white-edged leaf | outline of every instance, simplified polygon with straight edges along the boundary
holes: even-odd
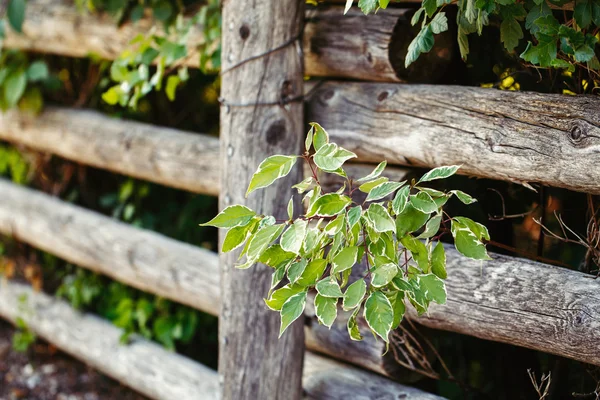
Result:
[[[391,282],[393,278],[397,275],[398,271],[398,266],[392,263],[386,263],[376,268],[372,271],[372,277],[371,284],[375,287],[381,287],[385,286]]]
[[[360,308],[361,307],[357,307],[353,313],[351,315],[348,320],[347,324],[347,328],[349,336],[353,341],[359,341],[363,340],[363,338],[360,332],[357,321],[357,316],[359,312]]]
[[[446,290],[444,281],[440,279],[440,278],[433,274],[428,274],[419,276],[419,285],[422,291],[424,291],[425,296],[428,300],[433,301],[439,304],[446,304]]]
[[[334,280],[328,277],[323,279],[318,282],[315,287],[317,291],[320,295],[324,297],[339,298],[343,296],[339,284]]]
[[[281,238],[280,243],[281,247],[286,251],[291,252],[295,254],[299,254],[306,235],[308,222],[304,220],[296,219],[283,234]]]
[[[307,216],[309,217],[317,215],[318,216],[324,216],[324,217],[337,215],[344,211],[345,208],[351,203],[351,199],[349,197],[335,193],[328,193],[316,199],[311,205],[308,211]]]
[[[425,229],[418,237],[420,239],[428,239],[434,236],[439,230],[442,219],[442,215],[434,215],[427,223]]]
[[[281,233],[285,225],[281,224],[279,225],[272,225],[264,227],[257,231],[254,235],[250,241],[248,248],[247,254],[248,260],[257,260],[261,255],[269,246],[273,241],[277,239]]]
[[[297,161],[297,156],[274,155],[267,158],[260,164],[257,170],[252,177],[246,193],[246,197],[251,193],[257,189],[267,187],[273,183],[277,179],[284,177],[289,174],[289,173]]]
[[[325,144],[314,154],[313,159],[314,163],[322,170],[328,172],[333,172],[339,169],[348,160],[352,158],[357,158],[356,154],[340,147],[334,143]]]
[[[229,229],[226,234],[222,246],[222,252],[224,253],[229,252],[236,249],[244,244],[250,234],[253,227],[257,223],[251,223],[243,226],[239,226]]]
[[[292,284],[296,283],[297,281],[303,273],[308,263],[306,259],[303,258],[291,264],[287,272],[287,275],[290,282]]]
[[[316,183],[316,182],[312,176],[306,178],[301,182],[291,187],[297,189],[298,193],[302,194],[312,187],[312,185]]]
[[[364,317],[370,328],[387,343],[389,341],[388,336],[394,320],[394,313],[389,299],[381,292],[375,291],[366,299],[364,310]]]
[[[438,210],[438,206],[434,199],[427,193],[422,191],[414,195],[410,196],[409,200],[412,206],[416,209],[426,214],[430,214]]]
[[[351,247],[346,247],[333,257],[332,262],[332,273],[339,273],[351,268],[357,262],[358,246],[349,246]]]
[[[359,221],[362,214],[362,209],[359,205],[348,210],[347,215],[347,221],[349,229],[352,229],[357,222]]]
[[[285,330],[297,319],[302,315],[303,315],[306,303],[306,298],[307,292],[303,291],[288,298],[281,308],[281,325],[279,337],[281,337]]]
[[[274,311],[280,311],[284,303],[292,296],[306,290],[304,287],[296,285],[286,285],[281,288],[274,291],[269,298],[264,300],[268,308]]]
[[[454,236],[455,246],[458,251],[465,256],[474,259],[485,260],[489,260],[491,259],[487,253],[485,246],[480,239],[482,237],[480,231],[476,229],[477,227],[470,226],[456,219],[453,218],[451,226],[452,235]]]
[[[362,178],[356,180],[356,182],[364,182],[378,178],[384,170],[387,165],[387,161],[384,161],[377,165],[377,166],[370,174]]]
[[[374,230],[379,233],[391,231],[392,232],[396,232],[396,226],[394,221],[385,208],[380,204],[376,203],[372,203],[369,208],[365,214],[371,223]]]
[[[291,197],[288,203],[287,209],[288,217],[291,221],[293,219],[294,209],[293,197]]]
[[[368,194],[373,188],[389,180],[389,178],[385,177],[378,177],[378,178],[368,181],[359,186],[360,191]]]
[[[361,304],[363,300],[366,293],[366,284],[364,279],[359,279],[353,283],[347,288],[343,298],[343,304],[342,306],[345,311],[348,311],[357,307]]]
[[[314,259],[308,264],[297,281],[297,284],[304,286],[310,286],[315,284],[322,276],[327,266],[327,260],[323,259]]]
[[[371,189],[365,201],[374,201],[379,200],[391,194],[398,189],[404,185],[406,181],[399,182],[387,181],[389,182],[384,182],[378,185]]]
[[[337,316],[337,298],[327,297],[317,294],[314,299],[315,313],[319,322],[320,323],[330,328],[334,322]]]
[[[455,165],[451,166],[443,166],[435,168],[431,170],[421,177],[421,178],[417,183],[431,181],[439,179],[444,179],[449,177],[455,174],[461,166],[459,165]]]
[[[442,279],[447,279],[446,262],[446,256],[444,247],[442,243],[438,242],[434,248],[431,254],[431,267],[432,273]]]
[[[207,223],[200,224],[200,226],[211,226],[219,228],[231,228],[239,226],[243,226],[249,223],[253,219],[256,214],[254,211],[249,208],[242,205],[234,205],[225,208],[215,217]]]
[[[462,191],[458,190],[453,190],[449,192],[453,194],[461,201],[461,202],[467,205],[477,202],[477,199],[474,198],[468,194]]]
[[[329,136],[327,132],[317,123],[312,122],[314,123],[310,123],[311,127],[314,129],[313,144],[315,151],[317,151],[324,145],[329,143]]]
[[[410,186],[405,186],[399,189],[392,203],[392,208],[395,214],[397,215],[403,212],[408,202],[410,191]]]
[[[308,133],[305,140],[305,148],[306,152],[309,152],[313,142],[314,128],[312,126]]]

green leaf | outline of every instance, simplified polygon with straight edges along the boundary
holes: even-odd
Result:
[[[504,18],[500,26],[501,40],[504,44],[507,51],[512,52],[514,48],[518,45],[520,40],[524,37],[522,29],[519,23],[516,19],[512,18]]]
[[[455,195],[461,202],[467,205],[477,202],[477,200],[466,193],[459,190],[454,190],[450,191],[450,193]]]
[[[328,172],[333,172],[339,169],[348,160],[352,158],[357,158],[356,154],[340,147],[334,143],[327,143],[320,147],[318,151],[314,154],[313,159],[316,166],[322,170]]]
[[[401,182],[384,182],[378,185],[371,189],[365,201],[365,202],[370,201],[374,201],[379,200],[391,194],[407,182],[403,181]]]
[[[282,248],[287,251],[295,254],[299,254],[306,235],[307,227],[308,223],[304,220],[298,219],[283,233],[280,243]]]
[[[23,95],[25,91],[27,84],[27,77],[25,71],[18,69],[9,73],[4,83],[4,99],[7,104],[8,108],[14,107]]]
[[[592,0],[577,0],[574,8],[573,15],[578,26],[582,29],[586,29],[590,24],[592,20],[593,11],[592,10]]]
[[[303,291],[290,297],[283,305],[281,309],[281,325],[279,337],[281,337],[285,330],[297,319],[303,314],[306,303],[306,298],[307,292]]]
[[[445,12],[440,12],[435,15],[435,17],[431,20],[430,25],[431,29],[434,34],[439,34],[448,30],[448,21]],[[436,7],[437,9],[437,5],[436,3]]]
[[[427,16],[431,18],[437,9],[437,1],[435,0],[423,0],[422,3],[423,7],[425,10],[427,14]]]
[[[291,171],[297,160],[297,156],[291,156],[275,155],[267,158],[261,163],[252,178],[246,193],[246,197],[251,193],[257,189],[267,187],[273,183],[277,179],[287,176]]]
[[[380,8],[386,9],[389,4],[390,0],[379,0],[379,4]]]
[[[486,240],[490,240],[488,229],[482,224],[476,222],[468,218],[464,217],[455,217],[454,219],[455,221],[465,225],[476,235],[479,240],[485,239]]]
[[[555,37],[539,33],[538,35],[538,44],[534,47],[530,41],[527,47],[520,57],[526,61],[542,67],[549,67],[554,59],[556,59],[557,49],[557,42]]]
[[[387,165],[387,161],[384,161],[377,165],[377,166],[371,173],[364,177],[356,180],[356,182],[365,182],[379,177],[384,170]]]
[[[381,292],[375,290],[367,299],[365,303],[364,313],[364,317],[370,328],[386,342],[388,342],[388,336],[394,320],[394,315],[392,307],[387,297]]]
[[[298,193],[301,194],[305,192],[315,183],[316,183],[313,177],[312,176],[307,178],[306,178],[301,182],[291,187],[297,189]]]
[[[410,188],[409,186],[403,186],[397,193],[392,203],[392,208],[395,214],[397,215],[402,213],[408,203]]]
[[[442,215],[436,215],[431,218],[427,223],[424,231],[418,237],[418,239],[428,239],[434,236],[439,230],[442,219]]]
[[[9,23],[14,30],[19,33],[22,33],[22,27],[24,20],[25,16],[26,2],[25,0],[9,0],[7,10],[7,15]]]
[[[379,4],[378,0],[358,0],[358,5],[364,14],[366,15],[376,11],[379,5]]]
[[[307,134],[306,138],[305,139],[305,151],[308,152],[309,152],[313,142],[314,131],[314,127],[311,127],[311,128]]]
[[[426,214],[430,214],[438,210],[438,205],[428,193],[422,191],[414,195],[410,195],[410,204],[416,209]]]
[[[367,218],[370,220],[375,231],[380,233],[389,231],[394,232],[396,231],[396,227],[394,221],[386,209],[380,204],[376,203],[372,203],[369,208],[365,214]]]
[[[335,255],[332,260],[332,273],[336,274],[344,271],[351,268],[356,263],[357,259],[358,251],[358,247],[353,246],[343,248],[337,255]]]
[[[231,228],[248,224],[257,214],[249,208],[242,205],[234,205],[225,208],[213,219],[206,223],[200,224],[200,226],[211,226],[219,228]]]
[[[444,166],[435,168],[428,172],[422,176],[418,183],[448,178],[456,173],[460,167],[458,164],[453,166]]]
[[[447,279],[446,262],[446,256],[444,247],[442,243],[438,242],[434,248],[431,255],[431,264],[432,268],[431,272],[437,276],[442,279]]]
[[[167,79],[167,83],[165,88],[165,92],[167,96],[167,97],[170,101],[174,101],[175,99],[176,94],[176,90],[181,80],[180,80],[179,76],[175,75],[170,75]]]
[[[440,278],[433,274],[428,274],[426,275],[420,275],[419,280],[420,287],[424,292],[425,296],[428,300],[433,301],[439,304],[446,304],[446,290],[444,282]]]
[[[353,228],[355,224],[359,221],[362,214],[362,209],[359,205],[348,210],[347,216],[347,220],[348,226],[351,230]]]
[[[304,287],[296,285],[288,285],[276,290],[272,293],[269,299],[265,300],[265,304],[273,311],[280,311],[283,305],[290,297],[306,290]]]
[[[420,54],[429,52],[433,48],[434,42],[434,38],[433,33],[429,25],[424,27],[412,41],[409,46],[405,60],[405,68],[406,68],[415,61],[416,61]],[[433,2],[434,6],[436,4],[435,0],[428,0]]]
[[[324,232],[328,235],[333,236],[340,232],[344,227],[344,225],[346,221],[346,216],[345,214],[341,214],[327,224],[324,230]]]
[[[313,285],[320,279],[324,272],[326,268],[327,264],[327,260],[323,259],[315,259],[310,262],[306,267],[297,281],[297,284],[304,286],[309,286]]]
[[[394,321],[393,319],[392,329],[396,329],[400,324],[402,320],[405,313],[405,308],[404,299],[405,295],[403,291],[390,292],[387,296],[392,306],[393,311],[394,315]]]
[[[31,64],[27,70],[27,77],[30,82],[35,82],[44,80],[49,77],[49,73],[47,65],[44,61],[36,61]]]
[[[288,217],[291,220],[293,220],[294,210],[294,206],[293,197],[291,197],[288,203],[287,209]]]
[[[311,206],[307,214],[308,218],[316,215],[325,217],[330,216],[334,216],[339,214],[344,211],[347,206],[350,205],[351,201],[349,197],[335,193],[328,193],[318,198]]]
[[[161,1],[153,6],[153,15],[156,20],[161,21],[166,21],[172,16],[173,12],[173,8],[170,2],[166,1]]]
[[[317,294],[314,299],[315,313],[319,322],[320,323],[330,328],[334,322],[337,316],[337,298],[327,297]]]
[[[291,263],[294,258],[295,260],[296,254],[283,250],[279,243],[271,246],[264,251],[261,255],[258,261],[262,263],[271,267],[275,268],[279,267],[283,263]]]
[[[278,238],[284,228],[283,223],[278,225],[274,225],[266,226],[258,230],[251,239],[249,245],[247,253],[248,260],[257,260],[262,254],[270,245],[274,241]]]
[[[385,286],[391,282],[393,278],[397,275],[398,271],[397,265],[390,263],[386,263],[372,270],[372,277],[371,282],[372,286],[377,288]]]
[[[248,225],[234,227],[228,230],[225,236],[222,247],[222,252],[224,253],[229,252],[236,249],[245,243],[251,232],[251,228],[253,224],[246,224]]]
[[[484,244],[480,240],[480,235],[472,230],[473,227],[461,222],[454,218],[452,221],[451,229],[455,242],[455,246],[458,251],[465,256],[470,258],[484,260],[488,260],[492,259],[488,255]]]
[[[420,269],[425,273],[429,272],[429,254],[427,249],[424,243],[418,239],[417,239],[409,235],[402,238],[401,242],[404,247],[410,251],[413,258],[417,263]]]
[[[360,279],[353,283],[347,288],[343,298],[343,304],[342,306],[345,311],[351,310],[359,306],[362,302],[366,293],[366,284],[364,279]]]
[[[314,129],[313,146],[315,150],[316,151],[320,150],[321,147],[329,143],[329,136],[327,132],[317,123],[312,123],[310,124],[313,129]]]
[[[418,23],[421,17],[421,16],[425,10],[423,7],[421,7],[415,12],[411,19],[411,25],[414,26]]]
[[[360,191],[368,194],[373,188],[389,180],[387,177],[379,177],[379,178],[366,182],[359,186]]]
[[[291,264],[291,265],[288,270],[287,275],[290,282],[292,284],[296,283],[303,273],[308,263],[306,259],[302,258],[302,259]]]
[[[316,289],[319,294],[324,297],[337,298],[343,297],[343,293],[341,291],[339,284],[334,280],[329,277],[319,281],[316,285]]]
[[[398,214],[396,220],[396,224],[397,236],[400,238],[409,233],[416,231],[422,227],[429,219],[429,214],[424,213],[418,210],[411,205],[413,204],[408,204],[402,213]]]
[[[29,86],[19,101],[18,106],[20,110],[27,111],[36,114],[40,113],[43,107],[43,97],[41,92],[39,88],[34,86]]]
[[[360,309],[361,308],[356,308],[349,318],[347,324],[347,328],[349,336],[352,340],[357,341],[361,341],[364,339],[363,338],[360,332],[357,321],[357,316]]]

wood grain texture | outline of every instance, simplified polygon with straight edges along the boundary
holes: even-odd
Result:
[[[282,218],[287,215],[288,197],[280,194],[288,192],[290,186],[302,179],[303,172],[299,162],[287,177],[278,180],[268,188],[256,191],[247,200],[245,196],[247,185],[257,167],[266,157],[276,154],[301,154],[305,134],[303,101],[296,99],[303,94],[303,64],[301,44],[298,39],[301,35],[304,16],[304,0],[223,0],[222,5],[222,77],[221,98],[225,100],[221,107],[220,122],[220,138],[222,159],[220,205],[221,209],[234,204],[244,204],[259,213]],[[301,381],[304,350],[304,331],[301,317],[288,328],[285,335],[279,338],[280,316],[266,309],[263,298],[270,288],[272,269],[260,263],[247,270],[235,270],[241,249],[220,256],[221,278],[221,310],[219,314],[219,375],[224,400],[285,399],[296,400],[302,397]],[[300,197],[296,196],[295,209],[301,209]],[[225,235],[221,232],[221,243]]]
[[[18,318],[22,318],[33,332],[59,348],[127,386],[153,399],[168,400],[219,399],[218,386],[218,377],[216,371],[170,351],[157,344],[138,337],[132,338],[132,342],[127,345],[120,344],[121,330],[109,322],[89,314],[83,314],[73,309],[65,302],[44,294],[33,291],[29,286],[0,280],[0,316],[15,323]]]
[[[415,320],[428,327],[453,331],[485,339],[531,348],[600,366],[600,279],[574,271],[523,259],[500,255],[492,255],[494,261],[482,262],[463,257],[452,247],[446,245],[448,278],[447,282],[448,302],[446,306],[431,305],[428,317],[420,317]]]
[[[97,112],[64,108],[47,107],[40,115],[36,116],[16,111],[0,114],[0,139],[22,144],[37,150],[53,153],[65,158],[96,167],[177,188],[199,193],[219,195],[219,141],[214,137],[109,117]]]
[[[304,40],[306,75],[313,76],[342,77],[376,81],[399,81],[389,58],[389,46],[396,23],[400,19],[405,20],[406,9],[396,9],[382,10],[375,15],[365,16],[356,8],[347,15],[343,16],[343,7],[320,8],[307,11],[306,15],[307,21]],[[124,50],[129,47],[128,43],[138,34],[145,34],[153,28],[160,33],[161,29],[153,25],[151,18],[143,18],[134,24],[127,23],[118,28],[116,21],[108,15],[78,11],[71,0],[29,0],[27,6],[27,12],[23,28],[24,34],[19,35],[9,29],[3,45],[8,48],[16,48],[34,52],[56,54],[73,57],[86,57],[92,53],[109,60],[115,59]],[[192,49],[202,42],[201,29],[195,29],[189,35],[188,48]],[[187,66],[198,67],[200,57],[190,57],[184,61]],[[422,58],[430,57],[425,54]]]
[[[390,163],[428,167],[452,164],[463,164],[459,173],[481,177],[524,183],[537,183],[600,195],[600,115],[597,111],[600,106],[600,99],[592,96],[570,96],[502,91],[467,87],[363,83],[330,83],[319,86],[307,104],[307,119],[319,121],[329,132],[333,141],[357,153],[360,161],[379,161],[385,158]]]
[[[127,23],[119,27],[114,19],[106,14],[91,13],[83,10],[79,11],[72,0],[35,0],[27,2],[26,15],[23,27],[23,35],[18,34],[11,30],[7,29],[7,36],[3,44],[9,48],[17,48],[35,52],[56,54],[73,57],[87,57],[92,53],[104,59],[114,59],[127,47],[130,41],[139,34],[146,34],[152,30],[160,34],[162,30],[157,23],[156,27],[150,18],[143,18],[134,24]],[[189,48],[197,47],[203,40],[199,29],[189,36],[188,44]],[[192,57],[189,61],[190,66],[198,66],[199,61],[198,57]]]
[[[15,323],[18,318],[23,318],[32,331],[57,347],[137,391],[151,398],[168,400],[219,399],[217,372],[139,337],[134,337],[130,344],[124,346],[118,342],[123,331],[108,322],[95,316],[79,312],[71,308],[66,302],[32,290],[29,286],[8,281],[0,281],[0,316]],[[385,378],[308,352],[304,360],[303,385],[306,399],[319,399],[346,400],[350,394],[352,399],[397,398],[416,400],[433,400],[442,398],[397,383]]]
[[[128,285],[183,303],[213,314],[218,312],[220,295],[219,291],[218,260],[211,251],[176,241],[155,233],[136,228],[101,215],[61,201],[45,194],[0,180],[0,233],[13,236],[20,240],[56,255],[70,262],[109,276]]]

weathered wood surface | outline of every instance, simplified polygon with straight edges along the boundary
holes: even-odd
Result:
[[[406,17],[407,9],[394,9],[382,10],[375,15],[365,16],[355,7],[348,15],[343,16],[343,7],[321,7],[307,11],[306,16],[307,21],[304,39],[306,74],[312,76],[343,77],[377,81],[399,81],[389,56],[389,47],[396,22],[400,20],[409,23]],[[157,29],[150,18],[144,18],[134,24],[127,23],[118,28],[115,20],[108,15],[78,11],[72,1],[68,0],[28,0],[23,36],[7,29],[7,36],[4,42],[4,47],[75,57],[85,57],[93,53],[105,59],[115,59],[128,45],[129,41],[139,34],[145,34],[151,29]],[[189,36],[188,47],[192,49],[202,42],[201,30],[193,30]],[[184,63],[191,67],[198,67],[199,57],[189,57]],[[447,57],[443,57],[436,62],[445,63]],[[439,56],[435,50],[431,54],[435,57]],[[427,58],[431,56],[425,55],[420,58]]]
[[[432,305],[427,317],[416,318],[417,322],[432,328],[448,330],[494,341],[502,342],[534,349],[600,366],[600,279],[563,268],[503,255],[493,255],[493,261],[481,262],[464,258],[452,247],[446,245],[448,277],[446,284],[448,292],[448,304],[444,306]]]
[[[597,111],[600,106],[600,99],[592,96],[570,96],[502,91],[467,87],[363,83],[343,83],[329,82],[318,87],[307,104],[307,120],[320,122],[328,131],[334,141],[358,154],[361,161],[378,161],[385,159],[392,163],[428,167],[452,164],[463,164],[460,173],[482,177],[524,183],[537,183],[600,195],[600,115]]]
[[[0,316],[14,323],[19,317],[24,319],[31,330],[57,347],[150,398],[170,400],[219,399],[217,372],[137,336],[129,345],[122,345],[119,341],[122,331],[107,321],[92,315],[79,312],[71,308],[66,302],[32,290],[29,286],[8,281],[0,281]],[[303,382],[306,399],[332,399],[347,400],[350,393],[353,399],[397,398],[420,400],[433,400],[442,398],[397,383],[385,378],[308,352],[305,358]]]
[[[0,139],[21,144],[39,151],[51,153],[67,159],[81,163],[173,187],[203,194],[218,195],[220,188],[220,157],[219,143],[216,137],[188,132],[136,122],[112,118],[97,112],[55,107],[48,107],[37,117],[14,110],[0,114]],[[367,175],[375,166],[366,164],[349,164],[346,168],[350,177],[357,178]],[[388,167],[385,173],[392,179],[401,180],[408,170],[399,168]],[[326,174],[322,180],[323,184],[333,185],[339,181],[336,175]],[[304,172],[306,176],[311,174],[309,166],[305,166]]]
[[[280,195],[303,178],[302,166],[296,165],[287,177],[278,180],[268,188],[255,192],[246,200],[246,188],[256,168],[265,158],[274,154],[301,154],[304,140],[304,102],[297,98],[303,94],[303,79],[304,73],[301,44],[298,39],[303,30],[304,2],[296,0],[256,0],[252,1],[224,0],[222,4],[222,72],[220,131],[221,156],[222,160],[220,204],[221,209],[234,204],[244,204],[259,213],[281,218],[287,215],[288,198]],[[260,264],[245,270],[235,270],[241,249],[220,256],[221,282],[221,309],[219,315],[219,377],[224,400],[284,399],[295,400],[302,398],[301,380],[304,351],[304,332],[302,319],[297,320],[287,330],[285,335],[279,338],[280,316],[265,308],[263,297],[270,287],[272,271],[270,267]],[[296,196],[295,209],[301,209],[300,197]],[[220,243],[224,237],[224,231],[220,231]]]
[[[70,262],[106,275],[132,286],[194,307],[214,314],[218,312],[220,298],[218,268],[218,258],[210,251],[176,241],[150,231],[146,231],[64,202],[39,192],[14,185],[4,180],[0,180],[0,233],[14,236],[18,239],[56,255]]]
[[[107,375],[151,398],[168,400],[179,399],[219,399],[217,372],[175,353],[168,351],[159,345],[136,336],[129,345],[119,344],[122,330],[94,315],[78,313],[65,302],[41,293],[36,292],[26,285],[4,281],[0,281],[0,316],[14,323],[21,317],[32,331],[64,351],[81,360]]]
[[[23,144],[37,150],[53,153],[68,159],[169,186],[194,192],[215,195],[219,194],[219,143],[217,137],[180,131],[173,129],[109,117],[97,112],[64,108],[48,107],[38,116],[33,116],[28,113],[13,111],[0,115],[0,139]]]

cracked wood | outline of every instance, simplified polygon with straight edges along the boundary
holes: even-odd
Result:
[[[576,96],[514,92],[468,87],[363,83],[345,83],[329,82],[318,87],[307,104],[307,119],[318,121],[326,128],[335,142],[357,153],[360,161],[379,161],[385,158],[389,163],[425,167],[455,164],[463,164],[458,173],[525,184],[536,183],[600,195],[600,115],[597,111],[600,106],[600,99],[592,96]]]

